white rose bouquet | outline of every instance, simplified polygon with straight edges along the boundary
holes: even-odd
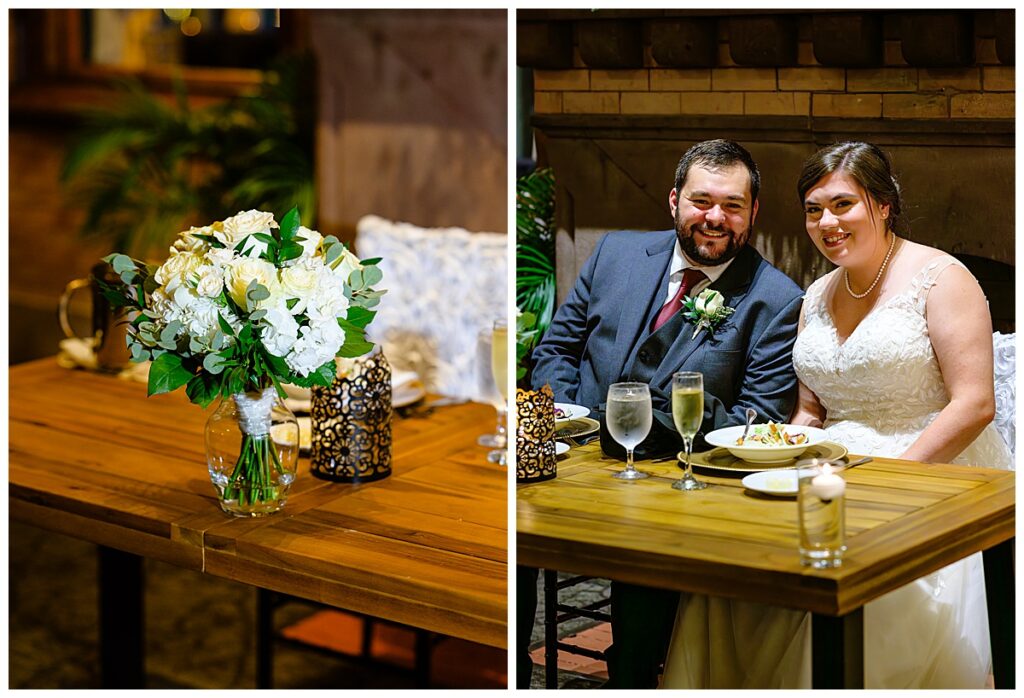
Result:
[[[376,260],[360,260],[337,239],[303,227],[295,207],[277,223],[273,214],[252,209],[211,225],[182,232],[170,250],[170,257],[157,268],[118,253],[103,258],[120,277],[121,283],[104,286],[104,295],[116,307],[123,307],[132,314],[127,339],[133,362],[151,360],[148,388],[149,396],[185,387],[189,400],[206,408],[217,397],[266,395],[269,389],[284,397],[283,382],[305,387],[331,384],[336,374],[335,357],[358,357],[373,349],[364,333],[384,292],[372,288],[383,279]],[[268,434],[245,439],[235,472],[250,483],[262,475],[252,469],[274,467],[274,448],[267,448]]]

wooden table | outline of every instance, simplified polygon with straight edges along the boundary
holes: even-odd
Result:
[[[475,443],[478,435],[494,430],[494,409],[474,403],[439,408],[427,417],[393,420],[393,475],[381,481],[359,485],[332,483],[312,477],[305,457],[283,511],[261,519],[237,519],[220,512],[206,468],[203,433],[207,413],[178,393],[147,398],[145,385],[101,374],[59,368],[51,358],[10,368],[9,497],[11,518],[99,544],[108,580],[105,593],[128,607],[134,584],[117,589],[134,556],[148,557],[206,573],[432,631],[502,648],[507,644],[507,471],[486,461],[486,450]],[[135,632],[132,628],[119,628],[116,615],[108,620],[114,633]],[[132,663],[132,657],[110,657],[113,663]]]
[[[1014,472],[878,458],[847,473],[847,550],[842,567],[819,571],[799,564],[796,498],[778,498],[746,491],[739,478],[696,475],[715,486],[686,494],[668,487],[682,472],[673,461],[636,463],[654,477],[626,484],[609,476],[624,464],[602,456],[598,443],[571,450],[558,464],[557,479],[517,487],[517,564],[608,578],[641,585],[754,601],[812,612],[814,687],[863,686],[862,607],[869,601],[979,550],[984,554],[996,687],[1013,687],[1014,635],[1012,546],[1014,533]]]

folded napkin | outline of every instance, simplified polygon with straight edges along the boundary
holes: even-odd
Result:
[[[400,406],[410,404],[421,398],[425,395],[425,386],[416,372],[392,369],[392,406]],[[291,384],[282,385],[288,397],[284,400],[286,405],[292,412],[310,412],[311,390]]]
[[[95,353],[89,340],[78,338],[70,338],[59,341],[60,350],[57,357],[57,364],[65,368],[80,368],[88,370],[98,370],[98,365]],[[150,361],[138,363],[130,363],[116,375],[121,379],[147,383],[149,373]]]

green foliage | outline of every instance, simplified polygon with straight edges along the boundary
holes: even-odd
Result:
[[[555,178],[551,168],[545,168],[520,178],[517,183],[516,229],[517,233],[516,260],[516,305],[522,314],[517,322],[517,380],[526,374],[525,364],[529,352],[550,325],[555,305],[555,277],[554,254],[555,222]],[[520,339],[519,326],[524,317],[529,319],[529,333]]]
[[[110,240],[114,247],[139,256],[164,247],[170,236],[198,221],[208,221],[253,208],[281,211],[295,204],[309,213],[316,210],[313,158],[315,102],[311,56],[295,56],[278,61],[256,92],[203,108],[189,108],[181,81],[176,82],[177,103],[167,104],[134,79],[116,81],[117,96],[109,106],[84,112],[85,123],[76,141],[66,154],[62,174],[74,202],[86,209],[81,234]]]

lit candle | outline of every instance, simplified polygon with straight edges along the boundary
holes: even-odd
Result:
[[[830,464],[826,462],[822,466],[822,472],[813,478],[811,484],[811,493],[823,500],[831,500],[843,494],[845,490],[845,482],[840,476],[833,472]]]

